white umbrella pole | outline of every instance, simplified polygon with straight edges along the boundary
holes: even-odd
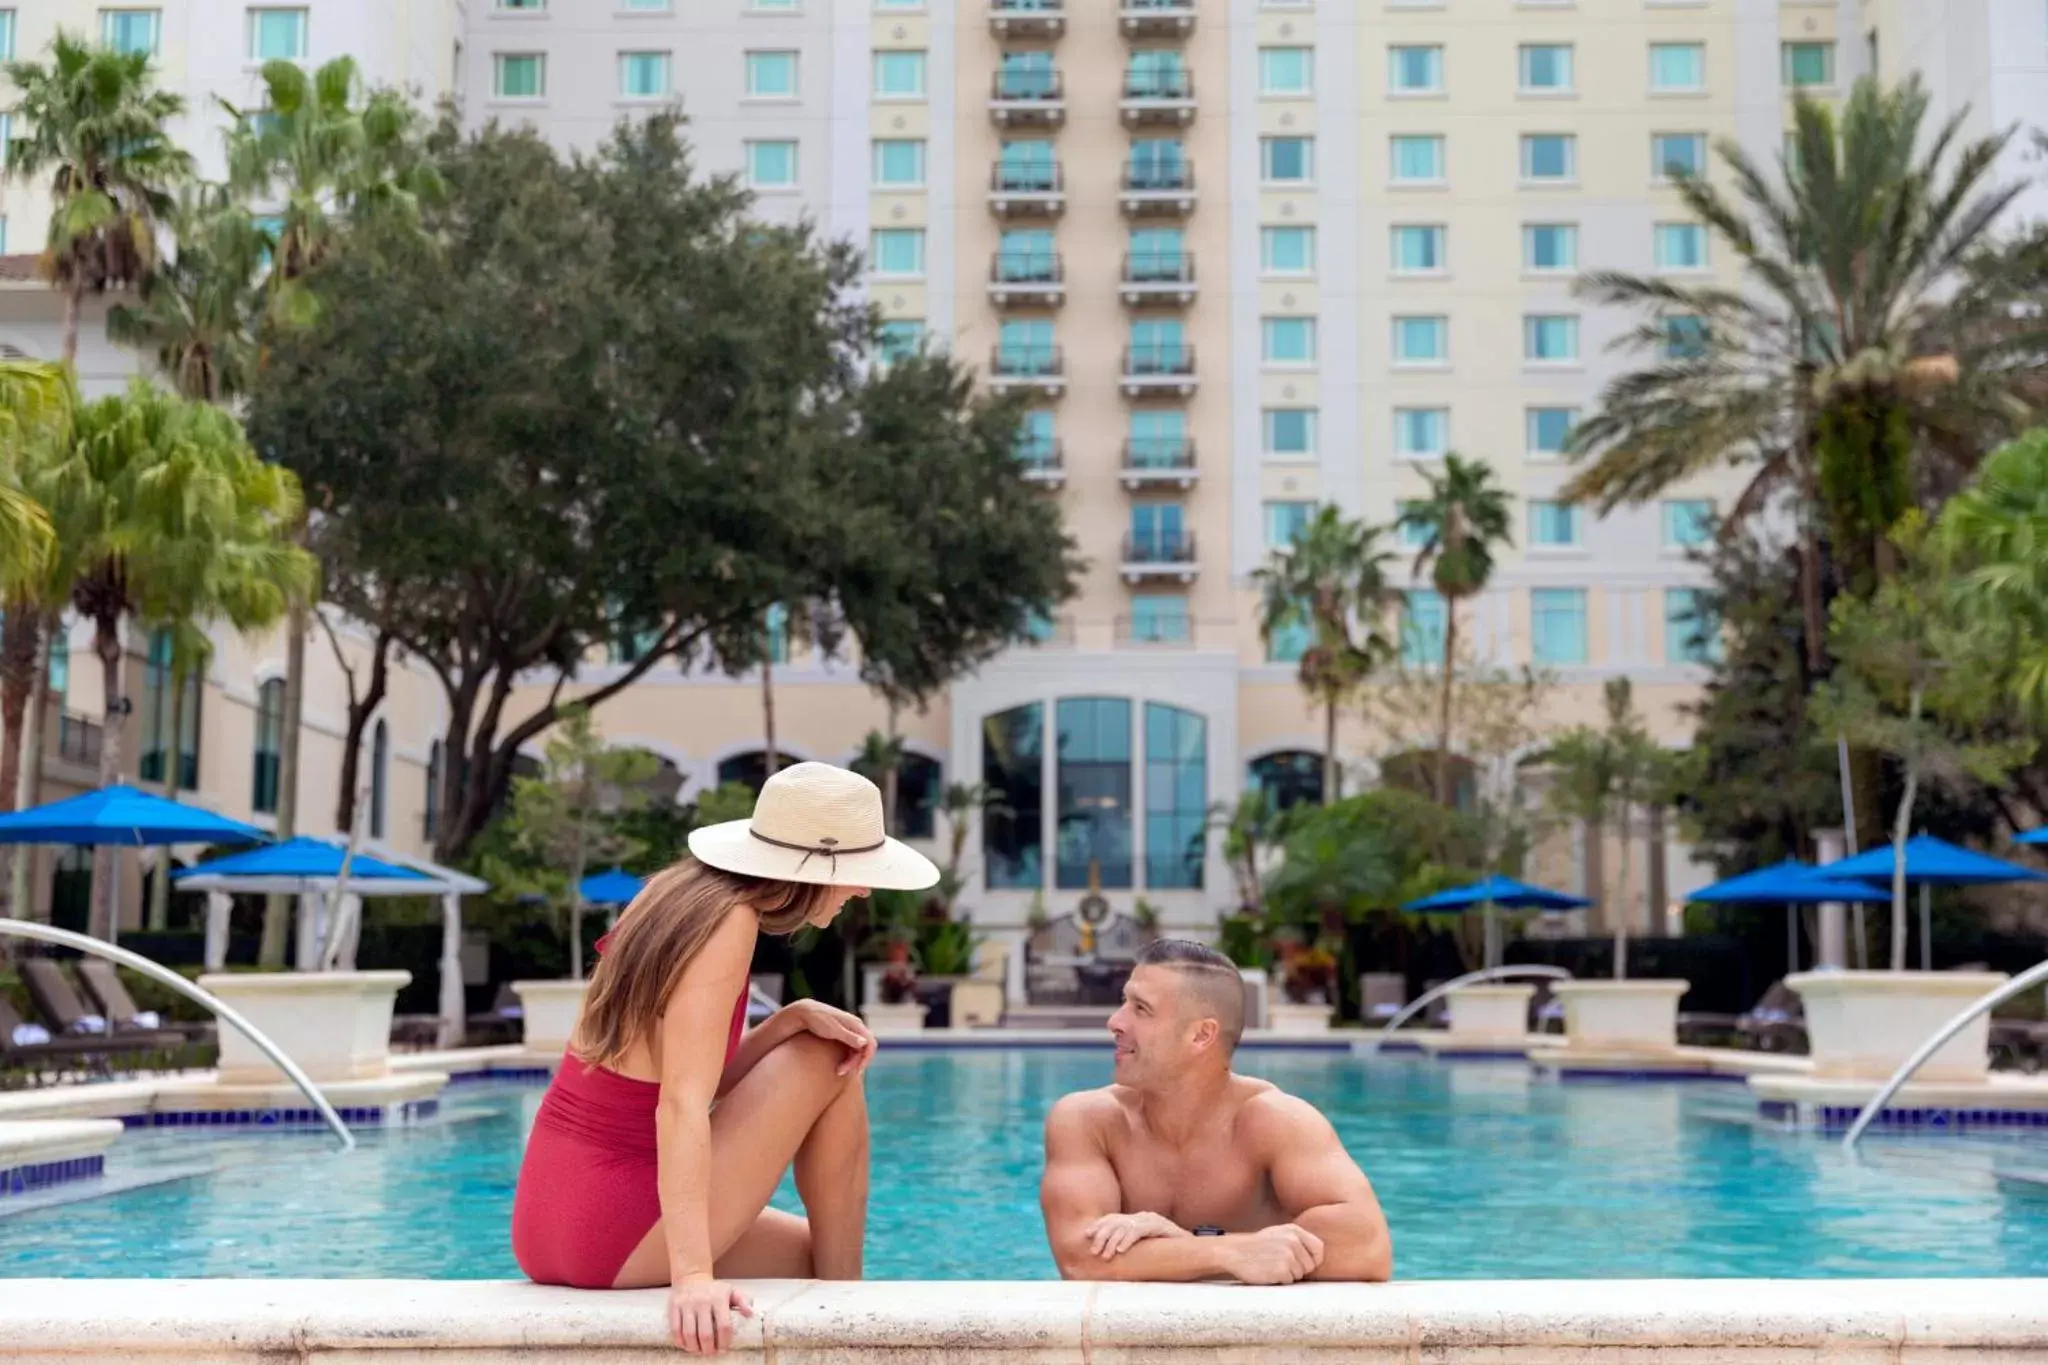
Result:
[[[1932,971],[1931,911],[1931,884],[1922,881],[1919,888],[1919,906],[1921,970]]]

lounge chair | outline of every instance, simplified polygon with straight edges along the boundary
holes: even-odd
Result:
[[[1398,1013],[1407,1003],[1406,981],[1404,974],[1389,972],[1361,973],[1359,980],[1362,1022],[1368,1025],[1384,1023]]]
[[[217,1036],[217,1026],[210,1022],[183,1023],[170,1021],[158,1022],[153,1015],[140,1010],[112,963],[102,959],[91,958],[80,961],[75,970],[79,985],[117,1033],[160,1031],[178,1033],[190,1042],[213,1041]]]
[[[18,972],[35,1007],[56,1036],[92,1039],[103,1051],[129,1053],[176,1050],[186,1044],[186,1035],[179,1031],[156,1029],[121,1029],[103,1015],[89,1008],[57,961],[46,958],[27,958],[18,962]]]
[[[26,1074],[34,1084],[82,1069],[102,1076],[109,1073],[108,1050],[101,1039],[58,1037],[41,1025],[31,1030],[9,1001],[0,997],[0,1089],[9,1088],[8,1077],[16,1073]],[[16,1038],[32,1033],[48,1035],[46,1040],[16,1042]]]
[[[465,1043],[472,1046],[519,1041],[522,1033],[523,1007],[508,981],[500,984],[490,1009],[484,1012],[471,1014],[467,1017]]]
[[[1798,995],[1781,980],[1772,985],[1749,1011],[1738,1017],[1735,1031],[1745,1045],[1761,1051],[1798,1053],[1806,1050],[1807,1039],[1802,1006]]]

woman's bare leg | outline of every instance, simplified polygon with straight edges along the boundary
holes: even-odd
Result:
[[[841,1045],[802,1033],[774,1048],[718,1103],[711,1116],[710,1240],[720,1274],[745,1237],[749,1277],[774,1275],[859,1278],[868,1185],[868,1140],[864,1094],[859,1079],[835,1074],[846,1054]],[[802,1265],[791,1254],[793,1243],[783,1228],[753,1236],[775,1188],[792,1162],[809,1217],[809,1239]],[[629,1256],[613,1283],[619,1288],[667,1285],[670,1277],[664,1228],[658,1222]]]
[[[763,1209],[751,1227],[715,1261],[715,1273],[719,1279],[815,1279],[811,1248],[811,1236],[807,1220],[772,1207]]]

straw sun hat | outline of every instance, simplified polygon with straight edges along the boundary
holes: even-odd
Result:
[[[873,782],[848,770],[819,762],[799,762],[769,777],[760,791],[752,818],[699,828],[689,835],[689,850],[700,862],[732,873],[793,882],[911,890],[927,889],[940,879],[937,867],[922,855],[886,834],[881,793]]]

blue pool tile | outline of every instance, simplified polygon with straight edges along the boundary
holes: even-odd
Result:
[[[98,1177],[104,1174],[104,1156],[96,1154],[57,1161],[28,1164],[0,1170],[0,1197],[24,1194],[59,1184]]]

